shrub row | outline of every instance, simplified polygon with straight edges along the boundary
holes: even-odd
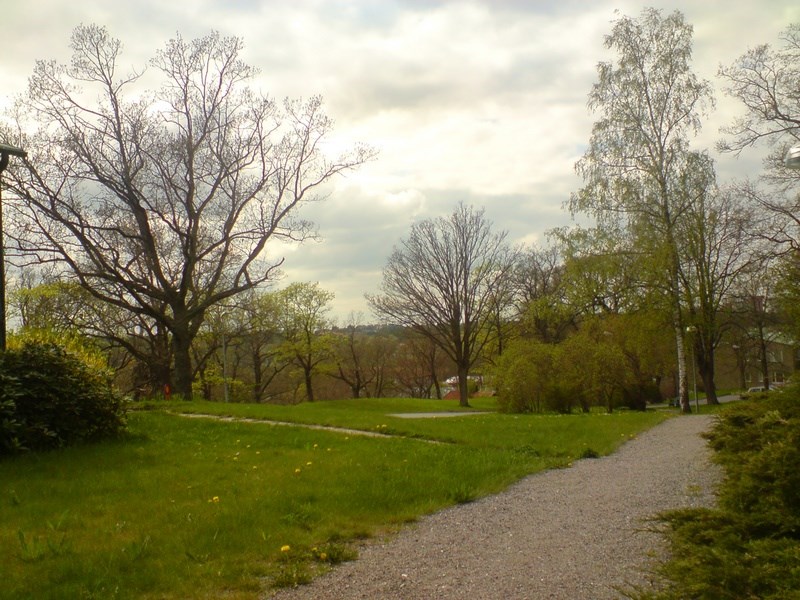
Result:
[[[29,342],[16,349],[10,349],[0,355],[0,453],[5,454],[28,450],[49,449],[86,441],[92,441],[118,435],[125,427],[123,400],[112,389],[110,378],[104,371],[88,364],[75,355],[52,343]]]
[[[734,406],[720,414],[718,422],[708,437],[717,462],[724,467],[725,477],[718,494],[718,506],[714,509],[688,509],[667,513],[664,517],[670,527],[672,558],[661,571],[669,583],[663,592],[642,597],[663,600],[682,598],[710,599],[745,599],[756,598],[768,600],[800,598],[800,388],[796,387]]]

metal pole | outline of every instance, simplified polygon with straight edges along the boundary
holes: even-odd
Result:
[[[6,348],[6,313],[5,308],[6,304],[5,299],[5,263],[2,206],[2,183],[0,180],[0,352],[5,352]],[[0,175],[8,162],[8,155],[3,153],[0,162]]]
[[[0,143],[0,351],[4,352],[6,349],[6,336],[5,283],[5,261],[2,212],[2,175],[9,163],[10,156],[16,156],[25,159],[27,154],[23,149],[6,144]]]
[[[699,403],[697,391],[696,371],[696,367],[695,352],[694,345],[692,345],[692,363],[693,385],[694,396],[696,408],[699,415]]]

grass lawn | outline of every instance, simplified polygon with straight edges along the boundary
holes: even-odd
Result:
[[[323,402],[289,407],[239,404],[171,403],[168,409],[328,425],[388,433],[383,438],[258,423],[189,418],[161,410],[133,412],[129,417],[130,435],[125,440],[0,460],[0,571],[4,575],[0,598],[255,598],[274,582],[288,586],[353,555],[351,541],[379,535],[437,509],[499,491],[520,477],[543,469],[564,466],[588,451],[606,455],[635,434],[669,417],[658,412],[555,416],[489,414],[437,419],[400,419],[387,414],[458,409],[456,403],[396,399]],[[481,409],[492,409],[491,400],[484,400]]]

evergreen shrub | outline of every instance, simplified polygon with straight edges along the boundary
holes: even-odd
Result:
[[[28,342],[17,349],[10,349],[0,355],[0,452],[9,453],[24,450],[42,450],[117,436],[125,429],[124,402],[113,390],[108,372],[89,364],[54,343]]]

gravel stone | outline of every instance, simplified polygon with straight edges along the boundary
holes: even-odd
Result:
[[[682,507],[712,506],[721,471],[709,461],[710,452],[700,434],[712,426],[713,416],[687,416],[672,418],[623,445],[615,454],[603,458],[578,460],[569,468],[547,471],[526,477],[503,492],[471,503],[452,507],[423,518],[389,539],[369,542],[359,549],[359,559],[339,566],[304,587],[269,592],[266,597],[276,600],[314,599],[319,600],[405,600],[586,599],[599,600],[625,598],[624,591],[653,585],[649,572],[654,564],[666,556],[666,542],[651,519],[659,511]]]

